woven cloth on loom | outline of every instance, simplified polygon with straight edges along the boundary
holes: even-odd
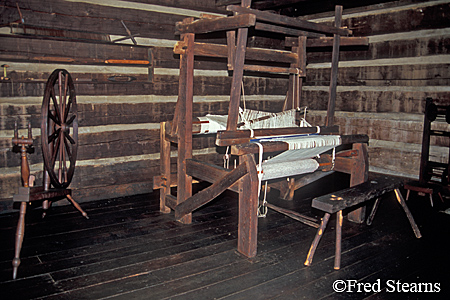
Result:
[[[238,123],[244,123],[244,125],[238,129],[249,129],[272,128],[294,127],[298,127],[295,123],[296,110],[294,109],[277,113],[273,113],[253,110],[246,109],[241,111]],[[226,130],[227,121],[228,115],[212,115],[208,114],[207,116],[197,118],[201,121],[201,126],[200,133],[214,133],[220,130]]]
[[[263,175],[262,180],[267,180],[314,172],[320,166],[313,158],[332,149],[341,144],[340,136],[334,135],[310,135],[308,136],[284,137],[272,138],[269,141],[282,141],[288,143],[289,150],[285,151],[270,159],[262,162]]]

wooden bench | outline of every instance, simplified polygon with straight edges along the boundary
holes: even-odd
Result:
[[[403,180],[396,177],[383,175],[372,179],[364,183],[333,193],[314,198],[312,202],[312,207],[324,211],[325,213],[308,253],[305,265],[308,266],[312,263],[313,256],[325,229],[332,213],[336,213],[336,244],[334,269],[340,269],[341,243],[343,215],[342,210],[354,207],[372,199],[376,199],[372,210],[367,222],[369,226],[373,219],[378,206],[381,196],[389,192],[394,191],[398,201],[401,205],[406,214],[414,232],[417,238],[422,237],[419,229],[414,220],[412,215],[407,206],[405,201],[402,196],[399,189],[403,184]]]
[[[420,195],[424,195],[428,194],[429,195],[430,203],[432,207],[434,206],[433,201],[433,194],[438,194],[439,197],[442,203],[444,203],[444,201],[441,194],[442,186],[442,185],[437,184],[429,182],[411,181],[407,182],[405,182],[404,187],[404,188],[407,192],[406,197],[406,202],[409,198],[410,192],[413,191],[417,192]]]

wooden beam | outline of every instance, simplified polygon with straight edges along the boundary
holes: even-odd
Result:
[[[369,38],[365,37],[340,37],[340,46],[369,46]],[[306,47],[329,47],[333,46],[333,42],[334,38],[332,37],[321,37],[317,38],[313,38],[307,39]],[[286,37],[285,42],[285,46],[290,47],[294,47],[298,45],[297,38],[293,37]]]
[[[182,202],[177,205],[175,209],[175,218],[178,220],[182,218],[188,214],[209,202],[219,195],[242,177],[247,174],[247,166],[244,162],[243,164],[239,164],[239,166],[231,171],[226,173],[224,176],[215,182],[210,186],[199,192]]]
[[[253,130],[254,134],[252,138],[250,130],[224,131],[217,132],[216,145],[221,146],[234,145],[239,144],[246,143],[250,142],[250,139],[258,139],[258,137],[287,135],[298,134],[310,134],[317,133],[317,127],[293,127],[291,128],[285,128],[263,129],[257,129]],[[339,126],[333,126],[331,127],[320,127],[320,132],[324,134],[339,134]]]
[[[177,204],[182,203],[192,195],[192,179],[186,172],[186,160],[192,158],[192,124],[193,102],[193,88],[194,66],[194,54],[193,50],[194,40],[194,34],[190,33],[181,35],[188,47],[184,55],[181,55],[180,64],[179,91],[179,97],[177,102],[178,114],[177,126],[178,130],[177,138],[178,142],[177,172],[178,176]],[[186,215],[179,221],[183,223],[191,223],[192,217],[191,215]],[[190,19],[185,19],[185,23],[191,21],[191,17]]]
[[[227,6],[227,10],[242,14],[252,14],[256,15],[256,19],[281,25],[308,30],[331,34],[335,34],[347,36],[353,32],[348,29],[338,28],[323,24],[319,23],[316,23],[295,18],[283,16],[264,11],[259,11],[257,10],[234,5]]]
[[[261,61],[273,62],[290,63],[295,63],[297,60],[297,54],[293,53],[290,51],[270,49],[254,48],[245,48],[245,59]],[[225,45],[206,43],[202,43],[196,42],[194,45],[194,55],[199,56],[204,56],[222,58],[228,58],[228,47]],[[176,43],[173,50],[175,54],[183,54],[186,49],[186,44],[181,41]]]
[[[232,145],[230,153],[233,155],[242,155],[252,153],[254,154],[259,153],[259,146],[254,143],[244,143],[246,144]],[[264,141],[260,142],[263,147],[263,151],[264,153],[280,151],[284,151],[288,150],[288,144],[284,142],[280,141]],[[343,145],[357,143],[367,143],[369,139],[367,135],[342,135],[341,138],[341,144]],[[339,157],[344,157],[338,153],[336,156]]]
[[[255,15],[251,14],[242,14],[237,16],[212,19],[208,18],[196,20],[190,23],[178,22],[176,23],[176,27],[175,34],[190,33],[194,33],[198,34],[211,32],[220,31],[232,30],[245,27],[250,27],[255,25],[256,19]]]
[[[244,65],[244,70],[246,71],[259,72],[269,73],[282,74],[293,74],[297,75],[301,77],[305,77],[306,75],[301,69],[293,67],[277,67],[273,66],[253,65]]]
[[[286,27],[269,24],[266,23],[256,22],[255,27],[256,30],[265,31],[283,34],[284,35],[298,36],[317,37],[324,37],[325,35],[323,34],[312,32],[305,31]]]
[[[194,159],[188,159],[187,162],[187,173],[191,176],[200,180],[206,181],[212,183],[214,183],[225,176],[227,173],[231,172],[231,170],[223,168],[213,164],[207,162],[201,161]],[[235,192],[239,192],[238,185],[233,184],[228,188]]]
[[[239,107],[241,95],[241,87],[243,80],[243,71],[246,53],[246,49],[248,33],[248,28],[239,28],[238,31],[236,43],[236,50],[235,57],[234,68],[230,92],[230,97],[228,113],[227,125],[226,129],[231,131],[237,130],[237,126],[239,114]]]
[[[340,41],[340,37],[338,34],[334,34],[333,41],[332,59],[331,68],[331,75],[329,88],[328,103],[326,125],[328,126],[332,126],[334,122],[335,106],[336,101],[338,68],[339,56]],[[337,29],[341,26],[342,14],[342,6],[337,5],[335,11],[335,25]]]
[[[21,61],[33,62],[52,63],[72,64],[89,65],[123,65],[146,66],[151,66],[152,62],[148,60],[124,59],[108,59],[86,58],[78,58],[59,56],[37,56],[14,54],[0,54],[0,59],[4,60]]]

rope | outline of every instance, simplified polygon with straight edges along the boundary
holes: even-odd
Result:
[[[231,147],[227,146],[226,151],[223,158],[224,162],[224,168],[229,169],[229,158],[230,160],[229,149]]]
[[[263,146],[259,142],[255,143],[258,145],[259,149],[259,161],[257,166],[258,182],[258,200],[260,197],[261,187],[262,183],[263,173],[262,165],[263,159]],[[266,180],[265,187],[265,191],[263,199],[263,205],[259,204],[258,206],[257,215],[259,217],[266,217],[268,209],[267,208],[267,202],[266,198],[267,194],[267,182]]]

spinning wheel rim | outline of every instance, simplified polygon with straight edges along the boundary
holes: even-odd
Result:
[[[76,96],[73,81],[68,71],[64,69],[56,69],[51,74],[46,84],[41,111],[41,141],[44,164],[44,170],[48,173],[52,185],[56,188],[66,188],[70,185],[74,172],[75,168],[78,144],[78,122]]]

